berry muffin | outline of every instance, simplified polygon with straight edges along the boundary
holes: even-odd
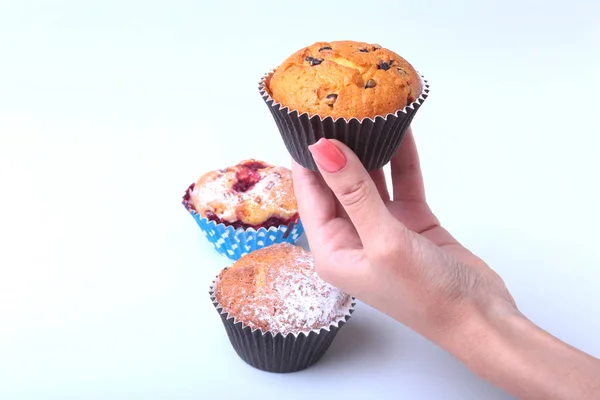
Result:
[[[318,277],[311,254],[299,247],[285,242],[258,250],[241,258],[230,267],[223,270],[211,288],[211,298],[221,317],[233,346],[240,357],[254,367],[271,372],[291,372],[307,368],[319,360],[326,351],[341,327],[350,317],[354,306],[352,298]]]
[[[331,42],[319,42],[297,51],[289,57],[273,72],[266,75],[262,80],[259,87],[260,93],[271,111],[289,152],[294,159],[306,168],[317,170],[311,155],[307,148],[322,137],[338,139],[350,147],[359,157],[369,171],[383,167],[397,151],[403,136],[418,109],[428,95],[429,87],[409,62],[394,52],[378,45],[351,41],[335,41]]]
[[[255,249],[281,242],[295,242],[303,232],[294,195],[290,170],[286,168],[270,165],[262,161],[250,159],[233,166],[205,173],[193,184],[188,189],[183,199],[183,204],[194,218],[208,239],[219,252],[235,260]]]

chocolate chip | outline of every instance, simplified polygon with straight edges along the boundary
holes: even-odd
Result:
[[[305,61],[310,62],[311,62],[315,59],[314,58],[309,56],[305,58]]]
[[[311,62],[311,66],[315,66],[320,64],[322,63],[324,59],[314,58],[309,62]]]
[[[365,88],[374,88],[377,84],[375,80],[371,79],[369,79],[366,83]]]
[[[320,52],[324,50],[331,50],[333,49],[329,46],[324,46],[326,47],[321,47],[318,51]]]
[[[373,51],[375,51],[381,49],[381,46],[377,44],[376,44],[374,45],[373,46]]]
[[[325,102],[329,107],[333,107],[333,106],[336,101],[338,97],[338,94],[330,94],[325,97]]]
[[[362,48],[360,49],[359,50],[359,51],[365,53],[369,52],[370,51],[366,48]]]
[[[378,64],[378,68],[383,70],[386,71],[390,69],[390,67],[389,63],[383,61]]]

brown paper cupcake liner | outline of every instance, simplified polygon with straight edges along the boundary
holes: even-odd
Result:
[[[209,292],[211,300],[220,316],[232,346],[240,358],[252,367],[268,372],[281,373],[295,372],[306,369],[318,362],[327,351],[340,329],[350,318],[356,304],[354,298],[350,299],[347,313],[342,317],[331,323],[328,327],[296,334],[291,333],[286,335],[251,328],[227,313],[216,299],[214,292],[215,280],[212,284]]]
[[[307,146],[315,143],[321,138],[336,139],[342,142],[355,152],[367,170],[371,171],[381,168],[388,163],[397,151],[404,135],[416,113],[428,96],[429,92],[429,85],[422,75],[423,89],[419,97],[412,103],[394,113],[360,120],[353,118],[349,120],[342,118],[334,119],[330,116],[323,119],[318,115],[301,114],[296,110],[291,110],[287,107],[277,102],[271,97],[266,88],[274,72],[270,71],[262,78],[259,84],[259,92],[272,114],[288,151],[294,160],[304,167],[314,171],[318,171],[317,167]]]

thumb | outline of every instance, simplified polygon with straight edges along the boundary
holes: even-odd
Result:
[[[310,146],[309,149],[325,181],[339,201],[357,230],[363,244],[366,245],[368,241],[377,239],[378,235],[385,226],[385,222],[389,221],[391,216],[372,179],[356,155],[346,146],[339,141],[322,138],[316,143]]]

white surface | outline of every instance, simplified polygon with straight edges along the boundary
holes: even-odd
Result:
[[[379,43],[404,55],[431,81],[433,91],[414,121],[430,202],[445,225],[470,248],[485,259],[504,277],[523,311],[548,331],[595,356],[600,356],[600,252],[597,229],[600,225],[598,175],[600,171],[598,105],[600,60],[598,2],[519,1],[489,2],[308,2],[130,2],[23,1],[0,2],[0,340],[0,399],[149,399],[254,398],[505,399],[510,397],[478,379],[443,351],[362,304],[320,364],[299,374],[273,375],[251,369],[236,357],[207,295],[210,279],[229,262],[215,254],[179,201],[185,188],[202,173],[252,156],[283,165],[290,163],[271,116],[256,90],[260,76],[298,48],[318,40],[355,39]]]

